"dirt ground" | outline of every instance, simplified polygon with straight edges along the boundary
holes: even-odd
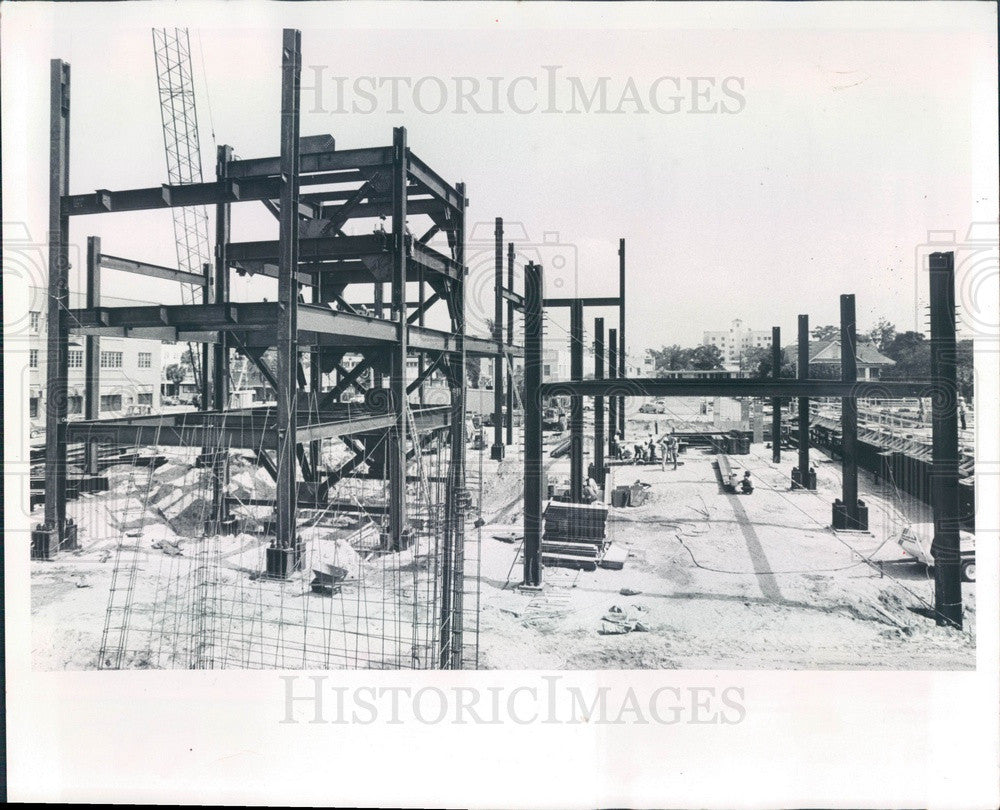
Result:
[[[608,531],[614,546],[627,552],[624,569],[586,572],[546,567],[542,593],[522,593],[521,523],[523,514],[520,448],[512,447],[503,463],[489,460],[489,450],[468,452],[469,485],[486,525],[466,531],[466,610],[479,605],[478,658],[467,652],[467,664],[502,669],[694,668],[699,669],[971,669],[975,667],[975,584],[964,584],[965,630],[939,628],[925,612],[933,603],[933,581],[925,567],[904,557],[895,537],[906,523],[929,521],[929,508],[862,473],[859,488],[870,510],[870,533],[834,533],[830,527],[831,503],[840,493],[839,466],[816,451],[817,492],[789,491],[794,450],[773,465],[770,450],[757,443],[749,456],[732,456],[731,461],[751,471],[757,487],[752,495],[725,494],[708,451],[687,449],[677,470],[648,466],[614,466],[608,488],[641,480],[649,485],[650,501],[638,508],[611,508]],[[432,666],[435,546],[427,542],[399,555],[356,555],[364,531],[351,522],[305,530],[310,569],[327,562],[350,570],[336,599],[309,596],[310,570],[283,583],[260,580],[265,540],[250,534],[191,542],[184,535],[200,526],[205,515],[203,474],[179,464],[159,470],[148,500],[156,515],[141,518],[141,537],[119,552],[119,541],[139,507],[136,481],[116,472],[111,493],[70,501],[69,512],[81,526],[82,551],[32,564],[33,660],[36,669],[81,669],[97,667],[99,650],[123,648],[122,667],[192,666],[265,667]],[[702,418],[697,399],[673,402],[670,415],[629,415],[629,439]],[[243,496],[269,496],[270,480],[248,468],[233,478]],[[550,481],[568,475],[568,460],[546,458]],[[468,613],[466,649],[475,647],[475,614]],[[723,419],[738,418],[738,403],[720,403]],[[128,644],[116,640],[128,611],[131,629]],[[626,619],[633,632],[607,634],[622,624],[603,619]],[[183,550],[178,556],[163,550],[174,542]],[[111,589],[117,605],[107,622]],[[194,617],[196,599],[209,606]],[[547,451],[560,438],[546,433]]]
[[[483,529],[480,667],[508,669],[690,668],[705,669],[974,669],[975,665],[975,584],[964,584],[965,630],[940,628],[925,613],[933,603],[932,571],[904,556],[895,538],[905,523],[931,520],[929,508],[862,472],[859,489],[870,510],[870,533],[835,533],[830,527],[832,502],[840,493],[840,466],[814,451],[819,486],[816,492],[790,491],[789,478],[796,453],[784,451],[781,464],[772,464],[770,449],[757,444],[748,456],[730,456],[735,464],[750,470],[757,484],[753,495],[732,495],[722,491],[711,453],[694,447],[683,453],[678,470],[647,466],[614,467],[612,484],[649,483],[650,500],[642,507],[610,508],[608,536],[629,553],[623,570],[584,572],[546,567],[541,595],[518,592],[522,561],[519,545],[493,539],[519,530],[520,513],[507,509]],[[640,630],[624,634],[602,634],[603,619],[614,607],[640,622]],[[656,417],[661,431],[667,419],[696,419],[696,400],[673,405],[673,415]],[[652,418],[633,414],[629,420],[629,436],[653,432]],[[568,461],[550,461],[549,476],[568,475]]]

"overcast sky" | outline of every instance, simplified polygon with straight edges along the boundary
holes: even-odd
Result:
[[[469,250],[473,274],[491,273],[493,217],[504,216],[509,232],[535,245],[547,237],[558,245],[540,249],[554,293],[615,294],[618,237],[627,238],[629,332],[632,349],[675,342],[690,345],[737,317],[758,330],[780,325],[791,342],[797,313],[808,312],[814,325],[837,320],[839,293],[855,292],[862,330],[882,314],[902,328],[923,328],[926,280],[917,261],[930,232],[956,232],[963,245],[971,222],[997,219],[995,6],[991,4],[808,4],[556,7],[543,4],[358,6],[306,4],[188,6],[184,4],[88,7],[74,2],[53,10],[26,4],[4,4],[4,220],[23,222],[34,239],[43,239],[47,217],[48,58],[63,57],[72,64],[71,193],[156,185],[166,179],[150,25],[190,26],[205,172],[214,172],[214,143],[230,143],[243,158],[278,153],[281,23],[303,29],[303,135],[332,133],[342,149],[390,143],[392,126],[406,125],[411,149],[452,182],[467,182],[470,236],[487,254]],[[71,239],[82,246],[87,235],[101,235],[105,252],[165,264],[176,264],[169,212],[73,219]],[[259,203],[235,207],[233,239],[274,238],[275,223]],[[171,288],[120,276],[137,299],[168,300]],[[371,103],[363,77],[405,77],[395,107],[385,81]],[[966,307],[984,307],[982,287],[962,279]],[[465,89],[480,85],[467,104],[458,98],[455,76]],[[584,100],[604,83],[608,101]],[[984,272],[966,261],[959,273]],[[374,112],[333,112],[356,105]],[[996,323],[995,309],[978,321]],[[435,113],[444,86],[446,107]]]

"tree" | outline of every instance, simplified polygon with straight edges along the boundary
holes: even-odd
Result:
[[[711,345],[702,345],[691,350],[690,361],[690,368],[698,370],[711,370],[723,368],[723,357],[721,352],[717,346]]]
[[[173,384],[175,388],[175,393],[179,393],[179,385],[183,382],[187,375],[187,370],[185,366],[181,364],[175,363],[167,366],[164,370],[164,375],[167,381]]]
[[[878,351],[884,354],[886,350],[892,343],[896,336],[896,330],[893,324],[883,317],[880,317],[876,324],[868,334],[868,337]]]
[[[915,379],[928,378],[930,374],[930,347],[923,334],[913,331],[908,331],[895,335],[882,351],[886,356],[895,361],[895,365],[885,370],[881,376],[886,379]]]
[[[692,350],[683,348],[675,344],[670,346],[664,346],[659,350],[651,349],[650,352],[654,360],[654,369],[658,376],[662,376],[661,372],[687,369],[690,368],[690,356]]]
[[[811,331],[811,336],[818,341],[827,341],[839,339],[840,333],[840,328],[836,325],[826,325],[814,327]]]
[[[749,373],[753,376],[762,377],[770,376],[772,367],[771,356],[771,348],[755,346],[743,350],[740,357],[740,370]]]

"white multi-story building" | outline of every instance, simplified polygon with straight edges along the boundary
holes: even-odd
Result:
[[[744,352],[752,348],[769,348],[771,344],[771,332],[767,330],[753,330],[745,326],[741,319],[736,319],[731,322],[729,330],[711,331],[704,331],[703,344],[716,346],[722,354],[724,366],[729,370],[736,371],[740,370],[740,362]]]
[[[155,340],[109,337],[101,337],[99,378],[100,408],[98,418],[117,417],[147,409],[156,411],[160,405],[161,343]],[[31,287],[29,291],[29,412],[34,428],[44,428],[47,374],[47,290]],[[83,420],[85,411],[85,337],[71,334],[68,343],[68,419]],[[70,308],[82,308],[85,304],[82,294],[70,293]],[[104,296],[103,302],[109,306],[128,306],[136,303]]]

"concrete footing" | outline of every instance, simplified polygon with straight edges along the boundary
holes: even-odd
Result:
[[[298,542],[292,547],[288,548],[270,547],[266,549],[266,576],[270,578],[285,579],[296,571],[302,570],[304,566],[304,543]]]
[[[815,471],[807,471],[804,482],[802,474],[798,467],[793,467],[791,474],[791,489],[804,489],[816,491],[817,487],[817,479]]]
[[[58,551],[74,550],[79,548],[78,535],[78,528],[71,519],[66,519],[63,531],[63,541],[60,545],[58,538],[60,534],[55,527],[42,523],[31,531],[31,546],[30,555],[31,559],[44,560],[52,559]]]
[[[863,500],[857,500],[858,512],[858,516],[857,521],[853,521],[848,515],[846,505],[840,499],[836,499],[832,506],[832,525],[835,530],[843,530],[868,531],[868,509]]]

